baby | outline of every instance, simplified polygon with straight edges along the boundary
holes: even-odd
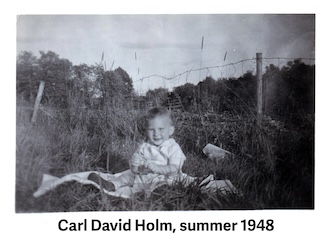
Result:
[[[182,172],[182,167],[186,157],[178,144],[171,136],[173,135],[175,128],[172,120],[170,111],[163,107],[156,107],[149,110],[145,118],[145,126],[147,138],[147,141],[142,143],[130,159],[130,172],[125,172],[125,175],[122,175],[110,182],[104,180],[95,173],[90,174],[89,179],[95,182],[100,183],[102,187],[110,191],[114,191],[119,188],[125,186],[131,186],[134,188],[138,188],[139,184],[151,183],[154,181],[165,181],[170,178],[171,179],[175,177]]]

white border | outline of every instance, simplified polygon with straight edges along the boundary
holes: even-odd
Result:
[[[120,219],[139,219],[158,218],[164,221],[171,221],[178,224],[182,221],[227,221],[237,222],[244,218],[251,219],[275,219],[275,230],[271,232],[245,232],[244,235],[260,236],[281,234],[298,236],[299,234],[310,235],[321,233],[326,236],[330,232],[327,223],[329,207],[327,198],[328,188],[326,184],[328,177],[329,154],[326,149],[328,144],[326,135],[329,131],[328,110],[328,90],[329,64],[326,55],[329,51],[329,38],[327,6],[319,1],[257,1],[253,0],[247,1],[183,1],[179,4],[179,0],[156,1],[136,0],[99,1],[73,0],[21,1],[13,0],[1,9],[1,49],[2,55],[0,64],[3,69],[1,80],[2,84],[1,103],[2,113],[0,123],[2,127],[1,145],[3,166],[0,175],[1,192],[0,197],[1,233],[32,235],[70,235],[89,236],[91,232],[60,232],[56,226],[60,219],[68,219],[78,221],[84,218],[90,219],[95,218],[105,222]],[[86,213],[20,214],[15,213],[15,114],[15,73],[16,51],[16,15],[23,14],[120,14],[118,13],[133,14],[147,13],[154,14],[167,13],[171,14],[184,13],[316,13],[316,141],[315,210],[232,211],[182,212],[108,212]],[[210,232],[180,233],[180,235],[203,234],[214,236],[224,235],[237,236],[242,236],[242,232]],[[112,232],[92,232],[98,234],[115,236],[130,235],[135,233]],[[167,236],[167,232],[144,232],[145,235],[152,235]]]

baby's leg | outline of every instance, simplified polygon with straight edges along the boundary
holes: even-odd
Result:
[[[90,180],[100,185],[100,187],[105,189],[109,191],[115,191],[115,189],[116,189],[114,184],[110,181],[108,181],[102,178],[98,175],[96,173],[92,173],[88,176],[88,180]]]
[[[116,178],[117,179],[112,180],[112,182],[114,185],[116,189],[117,189],[124,186],[133,186],[134,182],[134,180],[135,174],[130,171],[126,171],[128,172],[125,172]]]
[[[109,191],[114,191],[123,186],[132,186],[134,182],[134,174],[130,171],[126,172],[125,172],[116,178],[110,181],[111,180],[108,181],[104,179],[95,173],[91,173],[88,177],[88,179],[97,183],[102,187],[100,188],[104,188]]]

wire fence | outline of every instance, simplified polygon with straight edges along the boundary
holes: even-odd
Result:
[[[135,92],[141,95],[141,91],[146,92],[160,87],[165,89],[169,89],[170,93],[176,87],[184,85],[187,83],[198,84],[208,77],[212,77],[214,79],[237,79],[248,72],[255,74],[257,70],[257,58],[252,58],[240,60],[235,62],[212,66],[207,66],[196,68],[192,68],[179,73],[170,77],[157,74],[148,75],[132,81],[133,83]],[[77,91],[72,91],[63,80],[63,85],[64,91],[71,91],[72,94],[70,103],[77,107],[84,109],[86,108],[86,101],[91,105],[90,108],[102,110],[102,106],[99,101],[95,100],[99,97],[89,93],[95,93],[90,91],[91,88],[85,88],[77,85]],[[311,65],[315,64],[315,58],[283,57],[266,57],[262,59],[262,72],[266,72],[266,68],[272,65],[280,69],[285,66],[287,66],[289,61],[293,62],[296,60]],[[142,109],[155,105],[148,101],[142,96],[130,97],[132,106]],[[178,96],[172,96],[171,100],[167,100],[167,105],[174,107],[183,107],[181,100]],[[59,90],[53,89],[54,93],[51,95],[53,100],[63,100],[63,93],[55,92]],[[203,91],[195,91],[193,96],[195,100],[202,100],[203,95]],[[225,84],[227,90],[231,90],[231,93],[236,95],[236,99],[240,100],[245,106],[245,101],[226,85]],[[112,106],[118,106],[122,103],[127,103],[122,101],[112,102]],[[92,80],[84,86],[91,87],[94,80]],[[207,96],[206,100],[210,99],[215,100],[212,94],[209,99]],[[47,86],[51,85],[53,88],[55,83],[49,84]],[[196,108],[198,103],[195,101]],[[207,104],[207,101],[202,103]],[[98,104],[95,107],[94,104]],[[110,90],[111,88],[105,89]],[[98,93],[99,96],[100,91]]]
[[[188,70],[184,71],[172,76],[166,76],[157,74],[153,74],[139,78],[140,79],[132,80],[139,94],[144,94],[146,91],[154,89],[158,87],[162,87],[171,90],[176,86],[180,86],[186,83],[191,83],[196,84],[203,80],[207,77],[211,77],[215,79],[234,78],[238,78],[248,72],[256,73],[256,58],[249,58],[230,63],[219,65],[206,66],[198,68],[192,68]],[[265,71],[265,68],[270,66],[271,64],[279,68],[285,66],[289,61],[300,60],[305,63],[310,65],[315,63],[315,58],[309,57],[310,58],[294,57],[262,57],[263,63],[263,71]],[[163,81],[159,81],[160,78]]]

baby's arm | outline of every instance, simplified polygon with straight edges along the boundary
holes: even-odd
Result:
[[[176,164],[162,165],[158,165],[154,163],[151,161],[146,161],[144,165],[145,166],[149,169],[154,173],[165,175],[168,175],[177,173],[179,170],[179,166],[175,165]]]
[[[181,171],[182,165],[186,158],[180,147],[179,148],[178,144],[174,152],[168,158],[168,164],[166,165],[158,165],[148,160],[144,163],[144,166],[151,170],[154,173],[165,175],[174,175]]]
[[[131,171],[135,174],[144,174],[151,173],[153,172],[144,165],[146,160],[145,149],[146,146],[144,142],[143,144],[140,145],[138,150],[133,154],[130,160],[130,167]]]
[[[139,173],[139,168],[142,164],[143,166],[144,161],[143,157],[137,153],[134,153],[132,157],[131,156],[130,164],[130,168],[133,173]]]

